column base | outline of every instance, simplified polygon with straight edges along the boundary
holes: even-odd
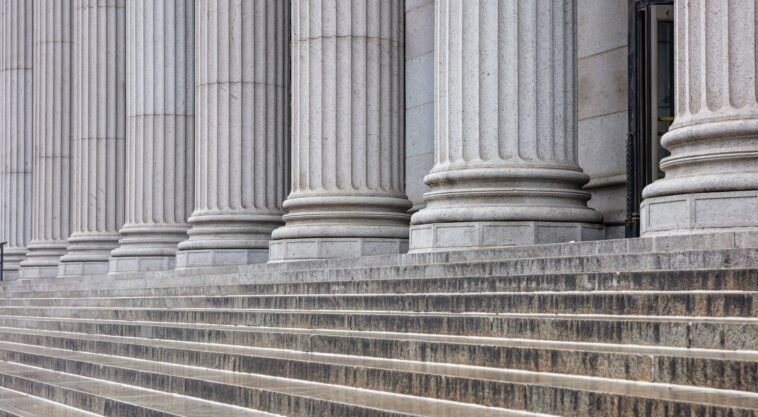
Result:
[[[758,190],[746,191],[700,193],[656,197],[645,199],[641,206],[641,236],[646,237],[693,234],[712,232],[737,232],[758,231]]]
[[[573,241],[588,241],[604,239],[605,233],[604,226],[600,224],[573,222],[513,221],[502,221],[498,222],[456,222],[413,225],[410,229],[410,253],[472,249],[490,247],[522,246],[539,244],[562,243]]]
[[[61,277],[97,276],[105,276],[109,271],[109,264],[107,260],[103,261],[69,260],[65,260],[62,258],[58,268],[58,276]]]
[[[60,258],[66,253],[67,242],[63,241],[49,241],[45,242],[37,241],[32,241],[28,246],[28,251],[26,259],[20,264],[21,268],[19,272],[19,276],[24,279],[53,278],[58,275],[59,263]]]
[[[231,266],[264,263],[268,261],[269,253],[269,249],[190,249],[177,251],[176,260],[176,269],[203,267],[226,266]]]
[[[45,266],[23,266],[19,271],[19,278],[28,279],[50,278],[54,278],[58,276],[59,272],[59,267],[57,263],[55,265]]]
[[[354,258],[366,256],[397,254],[405,253],[408,249],[408,239],[390,238],[305,238],[272,240],[270,244],[270,263],[281,262],[314,260],[344,258]]]
[[[171,270],[175,268],[176,260],[176,256],[120,256],[118,257],[112,256],[109,261],[109,274],[118,273],[141,272],[160,271]]]
[[[4,251],[3,274],[3,279],[8,281],[20,278],[19,272],[21,263],[24,259],[27,253],[26,248],[12,247],[6,247]]]

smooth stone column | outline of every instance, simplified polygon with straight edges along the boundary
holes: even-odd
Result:
[[[33,93],[32,87],[33,83],[32,65],[33,59],[33,2],[26,0],[0,0],[0,241],[6,241],[4,264],[4,278],[10,280],[18,277],[19,264],[27,253],[26,246],[31,238],[32,212],[32,153],[33,131],[32,115]]]
[[[660,163],[666,177],[644,188],[641,212],[641,230],[643,236],[654,236],[719,231],[758,231],[758,47],[756,36],[756,16],[758,5],[752,0],[718,1],[704,0],[675,1],[675,74],[675,120],[670,130],[662,139],[662,145],[672,153]]]
[[[27,258],[22,262],[21,275],[26,278],[55,277],[58,273],[59,258],[66,252],[68,238],[71,232],[72,204],[72,169],[73,101],[72,97],[73,67],[73,26],[74,0],[34,0],[34,65],[33,74],[34,104],[32,113],[34,128],[32,231],[32,239],[28,246]]]
[[[107,274],[109,265],[109,254],[118,245],[119,229],[124,225],[125,187],[126,49],[126,0],[76,0],[75,19],[74,99],[77,107],[75,112],[76,124],[74,138],[74,227],[67,252],[60,260],[59,276],[94,275]]]
[[[121,231],[120,246],[111,253],[110,273],[174,269],[177,244],[186,239],[189,226],[187,220],[193,208],[194,109],[194,1],[160,0],[130,0],[127,4],[127,61],[126,206],[126,222]]]
[[[286,225],[274,231],[271,246],[271,261],[285,261],[398,253],[407,250],[408,216],[406,212],[411,206],[404,192],[404,5],[402,0],[325,1],[309,0],[293,2],[293,115],[292,192],[283,206],[289,211],[284,217]]]
[[[431,188],[424,196],[427,206],[412,217],[411,252],[563,242],[603,238],[602,216],[585,205],[591,195],[580,188],[589,180],[577,163],[576,46],[576,0],[518,0],[486,1],[440,0],[436,4],[436,61],[436,111],[435,164],[425,181]]]
[[[196,77],[195,207],[190,220],[189,239],[180,244],[177,256],[177,267],[228,265],[266,262],[268,258],[268,244],[271,232],[281,224],[282,205],[287,193],[289,137],[289,43],[290,37],[289,0],[197,0],[196,41],[197,72]]]

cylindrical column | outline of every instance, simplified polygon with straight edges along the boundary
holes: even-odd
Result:
[[[189,226],[187,220],[193,208],[194,121],[194,1],[180,0],[130,0],[127,4],[127,117],[126,150],[126,222],[121,231],[120,246],[112,252],[110,272],[121,272],[174,269],[177,244],[186,239]]]
[[[26,254],[26,246],[31,239],[32,209],[32,153],[33,131],[32,115],[33,93],[32,89],[33,81],[32,67],[33,59],[33,2],[26,0],[0,0],[0,241],[6,242],[4,270],[6,279],[14,279],[18,277],[19,264]]]
[[[73,117],[72,81],[73,71],[73,22],[74,0],[60,0],[51,3],[47,0],[34,0],[34,54],[33,85],[34,95],[33,118],[34,130],[32,232],[32,240],[29,244],[27,258],[22,263],[21,275],[26,278],[53,277],[58,274],[59,259],[66,251],[68,238],[71,232],[72,172],[71,156],[72,152]]]
[[[709,0],[675,1],[675,112],[675,120],[670,130],[662,139],[662,145],[672,153],[660,163],[666,177],[644,188],[641,215],[641,229],[644,236],[720,231],[758,231],[758,47],[756,36],[756,14],[758,6],[754,0],[713,1]]]
[[[74,16],[75,27],[74,48],[74,98],[76,106],[73,161],[75,174],[73,186],[74,226],[67,252],[61,259],[59,275],[90,275],[107,273],[109,254],[118,244],[118,231],[124,225],[126,106],[126,41],[126,0],[76,0]]]
[[[286,225],[274,231],[271,246],[271,261],[346,257],[403,252],[407,247],[409,202],[404,192],[404,0],[375,0],[335,1],[301,0],[293,3],[293,116],[292,191],[284,205],[288,212],[284,217]]]
[[[576,66],[576,0],[506,0],[494,1],[439,0],[436,4],[436,105],[435,165],[424,181],[432,188],[424,196],[427,206],[412,217],[411,251],[548,243],[602,238],[601,215],[585,205],[591,196],[580,187],[589,180],[577,163]]]
[[[271,231],[281,224],[282,204],[287,192],[289,135],[289,0],[196,0],[196,84],[195,207],[190,220],[189,239],[181,243],[177,255],[177,267],[241,264],[264,262],[268,259],[268,243]]]

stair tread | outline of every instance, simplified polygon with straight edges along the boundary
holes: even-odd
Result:
[[[41,398],[4,388],[0,386],[0,412],[5,412],[17,417],[98,417],[99,415],[70,407]]]
[[[190,379],[197,379],[267,391],[276,391],[287,395],[300,396],[351,404],[358,406],[422,417],[481,417],[485,412],[487,416],[498,417],[536,416],[544,414],[538,414],[425,398],[298,380],[254,374],[248,374],[182,365],[178,365],[130,358],[11,343],[7,342],[0,342],[0,349],[2,349],[98,364],[166,375],[172,375]],[[62,382],[77,389],[83,388],[101,392],[110,390],[92,385],[92,381],[100,384],[102,380],[68,374]],[[116,384],[125,392],[121,394],[131,397],[130,390],[146,390],[141,388]],[[0,366],[0,374],[5,372],[4,367]],[[42,370],[48,373],[56,371]],[[161,393],[165,396],[174,394]],[[183,400],[191,397],[182,396]],[[85,381],[82,385],[77,381]]]
[[[277,415],[184,396],[146,389],[134,386],[121,384],[60,372],[23,364],[0,361],[0,373],[38,381],[47,384],[111,399],[141,407],[169,413],[186,417],[212,417],[221,415],[227,417],[282,417]]]

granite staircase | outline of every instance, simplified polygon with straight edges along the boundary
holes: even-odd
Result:
[[[727,233],[686,238],[639,239],[298,263],[213,268],[80,279],[7,282],[0,294],[0,417],[61,416],[196,417],[265,416],[330,417],[483,417],[487,416],[758,417],[758,236]]]

